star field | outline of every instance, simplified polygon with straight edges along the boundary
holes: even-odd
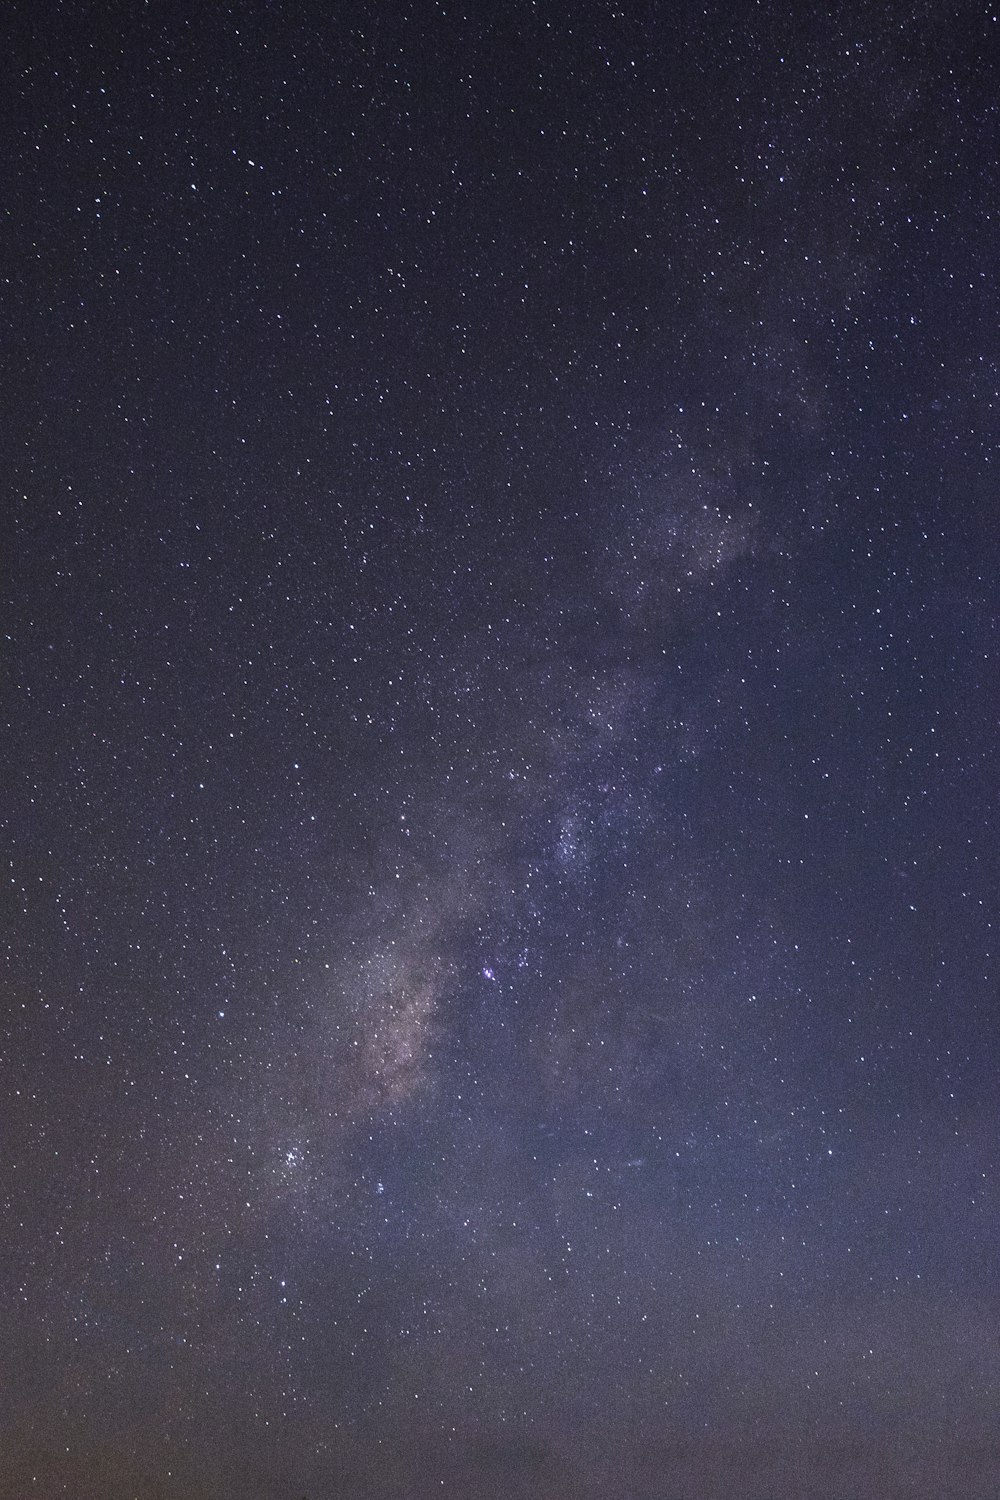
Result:
[[[998,308],[996,267],[998,18],[982,4],[855,6],[385,3],[83,6],[9,9],[3,220],[5,518],[0,1063],[2,1253],[0,1500],[430,1500],[994,1499],[1000,1483],[997,888]]]

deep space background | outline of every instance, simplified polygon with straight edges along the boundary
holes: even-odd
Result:
[[[7,7],[2,118],[3,883],[0,1024],[0,1495],[5,1500],[484,1500],[993,1499],[1000,1491],[1000,1288],[997,720],[1000,18],[991,4],[505,3],[72,4]]]

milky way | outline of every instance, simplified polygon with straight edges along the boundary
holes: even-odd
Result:
[[[4,1203],[0,1499],[538,1499],[993,1497],[997,1490],[997,826],[996,26],[974,5],[836,9],[516,4],[492,11],[383,4],[11,10],[5,170],[5,765],[0,810],[7,864],[0,1075]]]

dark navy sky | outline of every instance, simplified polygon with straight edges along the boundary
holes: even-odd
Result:
[[[4,579],[0,1108],[1,1500],[430,1500],[993,1499],[1000,1484],[997,891],[998,358],[998,20],[988,5],[419,4],[73,4],[7,10],[2,226]]]

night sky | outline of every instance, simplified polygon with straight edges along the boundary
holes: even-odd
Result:
[[[3,879],[0,1029],[0,1497],[85,1500],[992,1500],[1000,1490],[1000,1070],[997,606],[1000,574],[1000,20],[989,4],[487,3],[67,3],[7,8],[2,123]]]

